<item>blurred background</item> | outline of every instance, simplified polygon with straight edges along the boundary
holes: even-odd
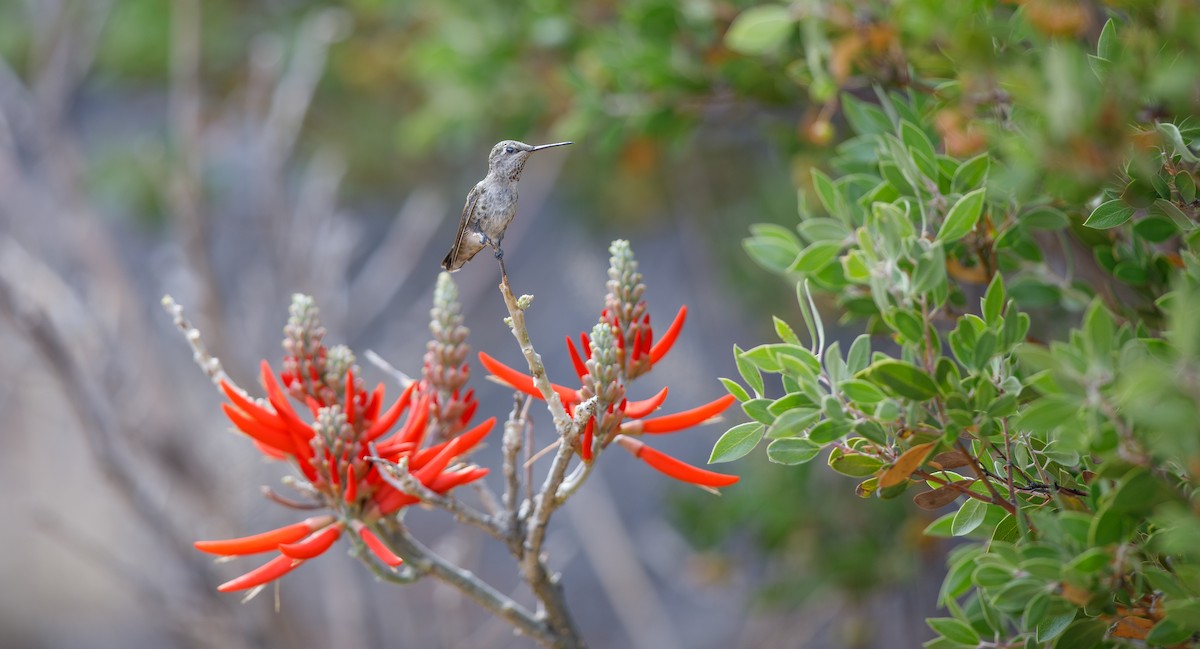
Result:
[[[792,57],[754,57],[726,49],[724,34],[747,2],[704,0],[532,0],[517,7],[474,0],[408,3],[379,0],[0,0],[0,373],[0,516],[5,522],[0,557],[0,645],[7,647],[529,647],[452,590],[425,581],[404,589],[379,583],[342,551],[330,552],[247,604],[214,588],[252,566],[215,564],[190,547],[193,540],[244,535],[289,523],[296,514],[266,501],[258,490],[286,474],[228,428],[214,391],[159,303],[166,292],[182,303],[232,377],[249,388],[260,358],[277,364],[291,293],[314,294],[331,342],[351,345],[371,382],[387,377],[362,358],[370,348],[407,373],[419,373],[438,263],[451,243],[464,196],[486,170],[486,153],[497,139],[577,142],[531,158],[522,181],[519,216],[503,242],[514,290],[538,297],[529,314],[531,333],[553,376],[570,376],[562,337],[590,329],[602,307],[609,240],[629,238],[645,275],[650,313],[661,329],[683,303],[692,313],[674,353],[638,386],[642,398],[670,385],[668,408],[685,409],[723,394],[718,376],[736,376],[731,346],[749,347],[770,338],[770,313],[798,323],[793,287],[752,265],[739,246],[751,222],[795,222],[797,179],[828,155],[830,115],[808,95],[815,78]],[[675,483],[616,452],[551,525],[550,564],[563,572],[568,601],[591,647],[914,647],[927,637],[945,549],[921,540],[922,518],[903,503],[856,499],[851,481],[822,470],[769,465],[760,453],[723,469],[745,477],[719,498]],[[456,275],[474,345],[517,367],[521,356],[505,326],[494,261],[484,254]],[[520,591],[505,550],[436,512],[414,512],[409,519],[416,536],[506,591]],[[725,426],[717,424],[665,439],[658,448],[701,465]],[[512,397],[474,367],[482,414],[505,416]],[[535,410],[538,439],[548,444],[549,421]],[[486,466],[498,457],[495,443],[478,459]],[[877,63],[881,77],[896,65],[884,56]]]

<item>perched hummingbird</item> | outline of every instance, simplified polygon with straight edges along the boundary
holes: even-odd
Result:
[[[535,146],[512,140],[506,140],[495,144],[489,155],[489,168],[486,177],[474,186],[468,195],[462,213],[454,244],[442,263],[442,267],[451,272],[457,271],[486,246],[492,246],[503,271],[503,254],[501,242],[507,228],[515,216],[518,198],[517,185],[525,164],[531,153],[544,149],[572,144],[572,142],[562,142]]]

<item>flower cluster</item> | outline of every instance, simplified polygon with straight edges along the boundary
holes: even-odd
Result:
[[[587,422],[577,450],[583,462],[594,462],[596,453],[614,442],[657,470],[673,478],[708,488],[728,486],[738,481],[738,477],[714,472],[692,466],[654,449],[638,439],[641,435],[671,433],[701,424],[717,416],[734,402],[734,396],[726,395],[696,408],[670,415],[649,417],[665,403],[668,392],[666,386],[647,400],[629,401],[625,397],[627,383],[648,372],[666,355],[678,337],[687,315],[686,305],[681,308],[663,336],[655,342],[646,303],[642,299],[645,288],[628,243],[619,239],[612,244],[606,306],[590,335],[581,333],[582,355],[569,336],[566,345],[581,385],[578,389],[555,384],[553,388],[571,415],[579,405],[595,396],[597,402],[596,415]],[[531,377],[481,352],[479,358],[484,367],[498,379],[517,390],[538,398],[543,397]]]
[[[222,406],[230,421],[268,457],[290,462],[304,478],[303,489],[316,505],[327,509],[328,513],[258,535],[237,539],[196,542],[196,549],[226,557],[277,551],[279,555],[264,565],[218,587],[222,591],[244,590],[269,583],[332,547],[348,526],[380,561],[394,568],[402,562],[371,529],[375,522],[419,500],[386,481],[373,457],[405,466],[415,480],[437,494],[486,476],[487,469],[457,461],[476,447],[496,423],[494,418],[467,429],[473,410],[471,398],[459,399],[457,388],[451,391],[452,398],[467,404],[460,408],[437,408],[440,383],[431,382],[428,371],[439,363],[426,363],[426,377],[410,384],[386,410],[383,384],[368,392],[357,375],[353,355],[344,347],[325,348],[313,299],[298,294],[293,301],[284,345],[287,355],[278,381],[267,361],[262,362],[260,379],[267,398],[253,399],[226,379],[219,385],[230,401]],[[443,441],[430,445],[424,444],[436,419]],[[288,398],[298,401],[311,419],[300,416]]]

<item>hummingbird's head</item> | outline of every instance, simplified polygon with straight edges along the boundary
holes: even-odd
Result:
[[[512,140],[506,140],[498,143],[494,146],[489,155],[489,172],[504,178],[518,180],[523,169],[526,161],[531,153],[542,149],[572,144],[571,142],[562,142],[535,146]]]

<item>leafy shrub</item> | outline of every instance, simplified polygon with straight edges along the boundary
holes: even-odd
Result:
[[[830,174],[813,167],[810,190],[801,192],[797,227],[756,225],[744,248],[762,266],[795,282],[807,343],[784,320],[774,318],[779,342],[734,351],[742,382],[725,382],[751,421],[733,426],[714,447],[713,461],[735,460],[763,444],[771,461],[796,466],[823,456],[832,471],[857,479],[856,494],[865,498],[911,497],[920,508],[947,512],[926,528],[927,535],[973,539],[954,548],[939,600],[949,616],[928,620],[937,635],[926,647],[1019,647],[1197,646],[1200,632],[1200,522],[1196,485],[1200,461],[1200,260],[1196,255],[1199,121],[1176,111],[1196,102],[1161,80],[1181,63],[1171,53],[1146,50],[1146,36],[1161,27],[1173,4],[1105,22],[1091,54],[1083,50],[1084,27],[1057,34],[1038,10],[1074,4],[1027,3],[1018,12],[985,2],[988,10],[963,16],[961,38],[990,36],[994,58],[941,83],[916,76],[903,91],[854,92],[833,97],[855,135],[838,145]],[[751,55],[786,53],[796,14],[758,7],[740,15],[726,39]],[[865,321],[865,332],[850,344],[828,343],[817,301],[831,295],[847,321]],[[1078,148],[1107,141],[1119,155],[1098,154],[1092,167],[1053,168],[1054,157],[1078,162]],[[915,32],[939,28],[903,22],[921,2],[889,15],[897,46]],[[1107,110],[1130,119],[1110,133],[1098,130]],[[964,113],[965,101],[990,82],[996,92]],[[1043,74],[1045,101],[1019,80]],[[946,61],[926,60],[932,78]],[[972,76],[987,68],[1001,84]],[[819,33],[834,33],[827,11]]]

